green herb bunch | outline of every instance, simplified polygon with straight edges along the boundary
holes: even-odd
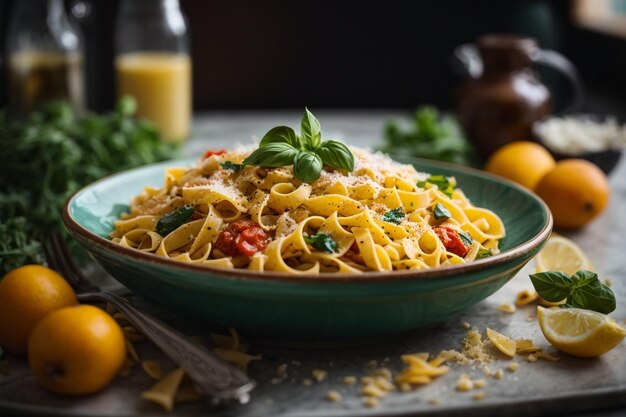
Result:
[[[0,274],[23,264],[42,262],[40,243],[45,233],[53,231],[64,232],[61,220],[61,210],[67,198],[81,187],[90,182],[117,171],[171,158],[175,150],[174,146],[163,141],[158,131],[151,123],[132,118],[136,108],[135,100],[127,96],[119,101],[115,112],[107,115],[86,114],[78,117],[67,103],[53,103],[33,113],[25,121],[15,121],[0,112],[0,164],[4,173],[0,178]]]
[[[538,294],[545,300],[551,302],[560,302],[566,300],[562,307],[568,307],[586,309],[596,311],[605,314],[612,312],[616,307],[616,301],[615,296],[611,289],[600,281],[596,273],[588,270],[579,270],[570,277],[565,273],[557,271],[551,271],[531,274],[530,278]]]
[[[447,115],[440,115],[436,108],[429,106],[418,107],[411,119],[409,128],[404,128],[395,121],[389,121],[386,125],[384,132],[384,144],[378,149],[389,154],[407,155],[468,165],[478,165],[472,147],[465,137],[458,123],[454,117]]]
[[[243,165],[250,165],[268,167],[280,167],[294,165],[294,176],[302,182],[313,182],[319,178],[324,165],[351,172],[354,170],[354,156],[348,147],[344,144],[335,140],[322,141],[320,123],[306,107],[301,123],[301,133],[299,137],[292,128],[285,126],[274,127],[265,134],[256,150],[243,161]]]

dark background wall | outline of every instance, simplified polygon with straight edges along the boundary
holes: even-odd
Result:
[[[381,1],[319,0],[313,1],[275,0],[180,0],[188,19],[191,32],[194,78],[194,105],[197,110],[221,108],[270,108],[308,105],[318,107],[385,107],[410,108],[419,103],[432,103],[445,107],[450,105],[453,92],[460,80],[449,67],[449,55],[456,45],[471,41],[481,34],[492,32],[514,32],[537,37],[543,46],[561,51],[568,55],[580,69],[591,92],[591,108],[607,103],[623,112],[626,89],[626,42],[573,27],[570,21],[568,0],[493,0]],[[113,47],[113,26],[119,0],[89,0],[93,13],[81,25],[86,41],[88,92],[90,108],[100,110],[110,108],[114,100]],[[545,71],[544,78],[557,93],[557,100],[567,101],[567,85],[554,74]],[[0,40],[3,46],[10,8],[17,0],[0,0]],[[0,105],[6,102],[6,87],[0,93]]]

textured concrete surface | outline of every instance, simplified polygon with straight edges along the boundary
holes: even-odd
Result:
[[[183,416],[336,416],[363,415],[406,416],[411,415],[462,416],[510,416],[571,413],[575,414],[626,405],[626,342],[599,359],[583,360],[561,354],[558,362],[539,361],[531,364],[521,355],[511,360],[520,363],[517,373],[508,372],[505,368],[511,361],[501,356],[489,365],[492,370],[505,369],[502,380],[488,377],[484,400],[476,401],[471,397],[477,390],[461,393],[454,389],[456,381],[463,372],[475,379],[483,377],[482,366],[452,365],[452,370],[429,385],[408,393],[393,392],[381,400],[379,407],[372,409],[363,406],[359,385],[347,386],[342,383],[343,376],[365,376],[369,373],[368,362],[389,360],[388,367],[395,373],[402,369],[401,354],[426,350],[434,354],[445,349],[459,349],[466,332],[461,323],[465,321],[482,331],[488,326],[514,338],[531,338],[548,352],[556,353],[542,336],[536,321],[534,306],[522,308],[512,315],[500,312],[495,308],[501,303],[512,303],[518,291],[532,288],[528,275],[534,267],[530,264],[499,292],[456,319],[430,329],[420,330],[399,339],[366,346],[350,346],[327,348],[280,347],[265,345],[253,340],[248,342],[250,352],[262,354],[263,360],[250,366],[250,374],[260,383],[248,405],[214,407],[202,402],[179,405],[173,414]],[[0,377],[0,414],[9,416],[17,413],[100,416],[132,416],[165,415],[158,408],[139,399],[139,394],[153,383],[138,367],[128,379],[119,378],[106,390],[96,395],[77,399],[52,396],[36,384],[23,359],[9,357],[11,373]],[[626,261],[622,250],[626,228],[623,219],[626,209],[626,164],[623,160],[611,177],[613,193],[609,208],[603,216],[583,230],[567,235],[579,244],[592,260],[602,278],[611,278],[619,307],[612,316],[623,324],[626,317]],[[270,127],[280,124],[298,125],[301,112],[269,113],[214,113],[197,118],[195,125],[196,138],[187,145],[186,154],[197,154],[208,148],[230,147],[236,142],[246,143],[253,135],[260,136]],[[317,112],[326,138],[335,137],[356,144],[370,145],[377,142],[385,119],[399,114],[379,111],[359,112],[327,112]],[[193,323],[182,323],[170,314],[145,305],[162,318],[175,324],[188,334],[208,335],[210,329]],[[170,367],[174,366],[147,341],[137,346],[142,359],[154,359]],[[305,387],[302,380],[310,378],[312,369],[323,369],[329,372],[325,380]],[[328,390],[340,391],[344,399],[334,404],[325,399]],[[594,417],[626,415],[626,408],[594,413]],[[287,364],[286,379],[276,380],[276,367],[283,362]],[[106,287],[120,289],[112,280],[101,277]],[[430,404],[433,399],[440,401],[439,405]]]

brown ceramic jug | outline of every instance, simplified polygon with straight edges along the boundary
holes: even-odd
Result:
[[[549,66],[561,73],[571,81],[574,91],[571,107],[578,107],[582,100],[583,91],[579,76],[574,66],[564,57],[557,52],[540,49],[534,39],[512,35],[489,35],[479,38],[475,45],[462,45],[455,50],[455,57],[462,63],[468,78],[456,96],[456,110],[467,135],[475,145],[478,152],[486,158],[501,146],[516,140],[531,140],[531,124],[552,112],[551,94],[533,72],[533,63]]]

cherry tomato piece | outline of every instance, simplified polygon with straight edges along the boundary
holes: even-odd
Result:
[[[211,156],[216,155],[220,155],[225,153],[226,151],[225,149],[221,149],[217,151],[212,150],[208,150],[205,152],[203,156],[205,159]]]
[[[442,226],[433,228],[433,230],[437,235],[443,244],[446,249],[450,252],[458,256],[465,257],[470,249],[464,244],[459,235],[458,232],[451,228]]]

